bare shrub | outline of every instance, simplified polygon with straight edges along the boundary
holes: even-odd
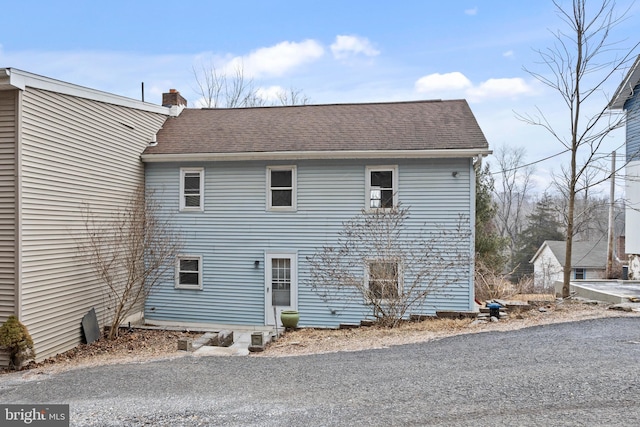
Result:
[[[357,304],[364,305],[372,316],[382,325],[393,327],[398,325],[402,319],[413,313],[423,313],[428,297],[434,293],[443,293],[447,287],[458,285],[462,286],[468,283],[470,259],[470,226],[467,218],[460,218],[456,224],[430,231],[408,225],[409,209],[398,206],[388,209],[363,210],[361,214],[345,222],[335,245],[322,247],[312,256],[307,258],[311,270],[310,286],[324,302],[336,312]]]
[[[105,293],[108,299],[107,309],[110,313],[110,326],[108,338],[113,340],[118,334],[118,327],[133,310],[142,307],[146,298],[167,271],[173,267],[175,259],[182,247],[180,238],[170,225],[169,219],[161,217],[159,213],[160,206],[151,193],[145,195],[144,185],[140,185],[132,194],[129,203],[122,208],[115,210],[110,217],[101,217],[88,206],[84,210],[86,238],[78,242],[79,253],[92,267],[105,286]]]

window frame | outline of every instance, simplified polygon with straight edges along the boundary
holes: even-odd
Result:
[[[373,166],[366,166],[365,171],[365,178],[366,182],[365,189],[365,210],[372,211],[379,209],[395,209],[398,205],[398,165],[375,165]],[[392,207],[371,207],[371,192],[372,188],[371,181],[371,176],[372,172],[388,172],[388,171],[392,172]]]
[[[203,274],[202,255],[196,255],[183,254],[176,256],[175,267],[175,281],[174,285],[175,289],[196,290],[203,290]],[[181,261],[184,260],[198,260],[198,285],[186,284],[180,284],[180,273],[183,272],[180,267]],[[185,270],[185,272],[189,272],[193,273],[194,271],[188,270],[190,271]]]
[[[573,278],[576,280],[585,280],[586,278],[587,273],[586,268],[574,268],[574,273]],[[580,271],[582,275],[582,277],[580,278],[576,277],[578,276],[578,271]]]
[[[297,211],[297,169],[296,165],[276,165],[274,166],[267,166],[266,171],[266,211]],[[274,189],[271,184],[271,179],[272,171],[291,171],[291,187],[275,187],[275,189],[290,189],[291,193],[291,206],[274,206],[273,203],[272,192]]]
[[[397,290],[396,298],[400,298],[402,294],[403,290],[403,280],[404,280],[402,264],[399,259],[393,258],[389,259],[381,258],[371,258],[366,260],[365,269],[365,285],[367,290],[371,290],[370,286],[371,276],[371,266],[376,263],[380,264],[384,263],[387,264],[392,263],[396,265],[397,273],[397,284],[396,282]],[[389,298],[376,298],[375,300],[379,301],[383,303],[390,300]]]
[[[180,211],[191,212],[195,212],[204,211],[204,175],[205,171],[203,167],[191,167],[187,168],[180,168]],[[186,206],[185,182],[185,178],[187,173],[198,173],[199,175],[199,206]]]

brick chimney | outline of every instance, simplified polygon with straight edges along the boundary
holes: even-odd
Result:
[[[178,106],[182,106],[187,107],[187,102],[185,98],[181,96],[179,92],[175,89],[170,89],[168,93],[163,93],[162,98],[162,105],[165,107]]]

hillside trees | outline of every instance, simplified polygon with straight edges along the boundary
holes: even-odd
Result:
[[[482,268],[486,268],[498,273],[501,273],[504,268],[506,259],[504,252],[508,240],[500,236],[495,222],[497,207],[493,198],[494,180],[490,170],[490,166],[487,162],[483,168],[476,168],[476,207],[475,242],[476,264]]]
[[[569,156],[568,166],[564,169],[561,184],[566,190],[567,202],[565,239],[566,243],[565,260],[572,260],[572,245],[576,223],[576,197],[583,189],[579,181],[598,161],[598,152],[611,131],[621,126],[623,118],[612,116],[608,109],[608,101],[600,96],[606,83],[612,78],[617,79],[619,71],[626,66],[638,44],[636,43],[631,50],[621,50],[611,39],[612,30],[624,19],[625,14],[618,15],[615,10],[615,1],[605,0],[591,3],[586,0],[574,0],[565,8],[555,0],[554,6],[566,29],[554,32],[555,42],[553,46],[538,51],[544,70],[539,72],[528,70],[530,74],[557,94],[565,107],[566,116],[563,125],[558,124],[541,110],[535,115],[520,116],[525,122],[542,127],[565,149]],[[568,298],[571,266],[569,261],[564,265],[562,296]]]
[[[523,276],[533,274],[533,267],[529,262],[545,240],[563,240],[562,225],[557,218],[557,213],[553,205],[553,198],[545,192],[535,205],[533,212],[526,217],[526,226],[518,237],[519,244],[514,257],[514,271],[512,277],[514,281],[520,280]]]

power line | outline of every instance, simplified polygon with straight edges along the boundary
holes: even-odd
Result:
[[[563,154],[571,150],[567,149],[560,152],[544,158],[531,162],[527,164],[517,166],[510,169],[507,169],[495,172],[492,172],[492,176],[493,175],[501,174],[505,172],[509,172],[520,169],[526,167],[531,166],[536,164],[553,158]]]
[[[506,169],[490,173],[493,175],[498,175],[506,172],[510,172],[540,163],[547,160],[554,158],[571,151],[571,149],[565,149],[565,150],[541,159],[525,164],[514,167],[510,169]],[[612,157],[612,153],[605,154],[600,157],[591,160],[596,161]],[[621,157],[623,158],[627,156],[624,154],[618,154],[616,151],[616,157]],[[621,148],[625,144],[623,144],[616,149],[616,150]],[[592,154],[597,154],[596,152]]]

